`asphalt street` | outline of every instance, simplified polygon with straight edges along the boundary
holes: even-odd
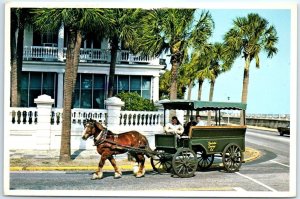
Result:
[[[288,136],[283,137],[273,132],[268,132],[248,129],[246,136],[246,146],[262,151],[260,158],[252,162],[243,164],[239,172],[233,173],[225,173],[221,166],[209,170],[196,172],[194,177],[186,178],[171,177],[170,174],[158,174],[152,171],[147,171],[145,177],[138,179],[134,177],[131,171],[123,172],[123,178],[114,180],[112,172],[105,172],[103,180],[90,180],[93,171],[51,172],[11,172],[10,177],[10,189],[15,190],[86,190],[109,191],[178,191],[226,191],[243,192],[247,191],[270,192],[275,192],[277,193],[289,191],[290,187],[290,160],[289,151],[290,145]],[[220,158],[216,158],[216,162],[221,162]]]

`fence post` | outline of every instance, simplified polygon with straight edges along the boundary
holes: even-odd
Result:
[[[110,130],[114,131],[118,131],[120,130],[119,125],[120,123],[120,119],[121,107],[124,106],[124,102],[119,98],[115,97],[111,97],[106,100],[105,101],[107,112],[107,126]]]
[[[34,103],[38,104],[37,105],[38,122],[37,124],[35,136],[36,138],[36,149],[41,149],[48,150],[50,149],[51,141],[51,116],[52,106],[54,103],[54,99],[51,99],[51,97],[47,95],[41,95],[37,97],[39,98],[34,99]]]

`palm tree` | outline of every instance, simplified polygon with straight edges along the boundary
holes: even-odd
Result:
[[[217,78],[221,73],[226,71],[230,68],[228,65],[224,65],[223,63],[224,53],[223,46],[221,43],[217,42],[211,46],[211,51],[208,57],[207,57],[209,61],[209,69],[210,76],[209,74],[210,84],[210,88],[209,101],[212,101],[213,99],[214,90],[215,84]]]
[[[136,36],[135,32],[136,32],[135,28],[141,13],[141,9],[109,9],[109,13],[107,15],[111,20],[111,21],[105,31],[105,35],[109,38],[110,44],[111,57],[109,77],[108,90],[108,97],[113,97],[115,69],[117,58],[117,53],[119,49],[119,43],[122,42],[127,47],[132,46],[132,42]]]
[[[223,65],[222,60],[222,59],[224,55],[223,51],[223,47],[221,43],[216,42],[211,46],[211,50],[208,56],[207,56],[209,64],[209,74],[210,84],[209,101],[213,101],[213,99],[215,84],[217,78],[221,73],[226,71],[229,68],[223,68],[223,67],[228,65]],[[208,112],[208,117],[207,124],[210,125],[211,119],[211,112]]]
[[[170,70],[166,70],[164,74],[160,76],[159,81],[159,93],[160,99],[169,99],[170,97],[170,88],[169,84],[171,77],[171,72]],[[185,74],[178,73],[179,77],[177,81],[177,95],[179,99],[183,99],[185,94],[186,88],[186,76],[183,75]]]
[[[247,103],[248,88],[249,80],[249,73],[251,61],[255,58],[256,67],[259,68],[260,64],[259,57],[259,53],[264,50],[267,54],[267,57],[270,58],[276,54],[278,50],[276,47],[278,40],[276,29],[273,25],[269,25],[268,21],[255,13],[251,13],[244,17],[239,17],[234,20],[234,24],[232,28],[226,33],[224,37],[225,45],[225,53],[228,55],[226,56],[231,58],[231,61],[242,55],[245,61],[244,70],[242,97],[241,99],[242,103]]]
[[[71,128],[71,116],[72,98],[77,75],[78,65],[80,52],[80,48],[82,40],[82,36],[85,32],[103,27],[107,23],[107,19],[104,17],[103,10],[99,9],[83,8],[78,9],[72,8],[64,8],[60,9],[54,8],[48,9],[35,9],[33,12],[35,16],[35,24],[43,31],[58,29],[63,23],[67,37],[67,42],[66,63],[65,67],[64,90],[64,100],[62,120],[61,148],[60,151],[60,161],[65,162],[70,160],[71,154],[70,146]]]
[[[10,47],[11,53],[11,105],[12,107],[16,107],[20,106],[20,102],[21,96],[20,92],[21,84],[20,86],[23,57],[23,51],[24,33],[25,25],[29,23],[30,19],[30,16],[29,9],[23,8],[12,8],[11,11],[11,29],[10,33],[11,37],[11,49]]]
[[[177,86],[178,70],[184,58],[187,54],[186,51],[189,46],[196,43],[199,45],[203,44],[211,35],[214,24],[211,16],[209,12],[203,11],[197,21],[195,19],[195,9],[154,9],[147,12],[147,14],[142,19],[141,26],[138,30],[139,37],[136,44],[136,50],[145,54],[158,57],[163,52],[170,52],[170,61],[172,66],[171,70],[170,91],[170,99],[172,100],[177,98]]]

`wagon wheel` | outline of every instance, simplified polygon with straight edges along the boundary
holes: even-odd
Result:
[[[177,175],[180,177],[185,178],[194,176],[194,174],[197,168],[197,157],[195,153],[191,149],[187,148],[179,148],[173,157],[172,164],[173,169],[176,175]]]
[[[158,172],[159,173],[166,173],[170,172],[171,168],[172,168],[172,164],[171,160],[172,156],[165,153],[158,152],[158,150],[154,150],[159,153],[157,153],[150,158],[151,165],[154,171]]]
[[[239,146],[235,144],[228,144],[225,148],[222,155],[222,159],[224,166],[227,171],[231,173],[234,172],[238,171],[241,166],[243,159],[243,154]]]
[[[214,158],[214,154],[209,154],[211,155],[206,154],[205,150],[202,147],[201,149],[196,151],[196,153],[198,161],[198,168],[199,170],[203,170],[207,169],[213,164]]]

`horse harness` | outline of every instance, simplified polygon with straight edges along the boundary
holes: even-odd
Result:
[[[149,153],[149,151],[145,149],[134,147],[132,147],[124,145],[117,143],[118,139],[118,135],[116,134],[112,134],[111,136],[113,137],[113,141],[108,139],[107,140],[108,132],[107,128],[105,128],[102,133],[100,131],[100,135],[101,134],[99,139],[94,138],[94,146],[97,146],[106,142],[116,146],[115,149],[124,150],[135,152]],[[144,147],[146,146],[141,146]],[[112,148],[111,146],[110,148]]]

